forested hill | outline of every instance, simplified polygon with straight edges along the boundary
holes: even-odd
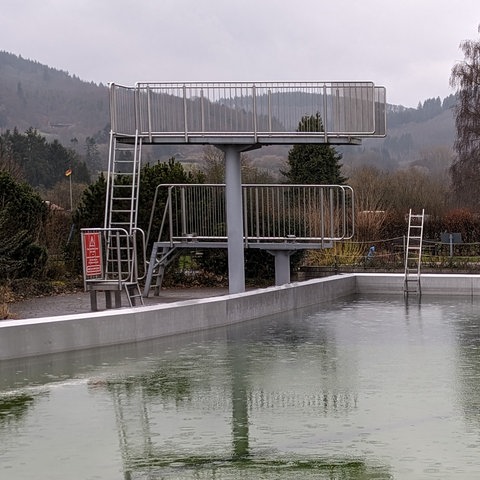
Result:
[[[108,90],[106,86],[83,81],[74,75],[6,52],[0,52],[0,133],[17,128],[21,133],[32,127],[49,140],[58,139],[65,147],[74,147],[80,154],[84,151],[87,138],[93,139],[99,146],[107,142],[109,126]],[[439,163],[442,167],[451,161],[454,130],[452,108],[456,98],[452,95],[444,99],[433,98],[422,101],[416,109],[395,105],[387,105],[387,139],[364,140],[362,147],[345,148],[343,152],[345,165],[373,164],[382,168],[393,169],[413,163],[424,164],[425,157],[446,157]],[[268,147],[249,153],[259,167],[277,169],[286,158],[286,149]],[[186,160],[197,159],[201,154],[198,149],[187,149]],[[106,155],[106,149],[100,148],[101,155]]]
[[[431,98],[419,103],[416,109],[395,105],[389,105],[387,114],[388,116],[388,126],[391,128],[396,128],[411,122],[420,123],[430,120],[446,111],[450,111],[455,105],[456,101],[456,97],[452,94],[441,101],[440,97],[435,98]]]
[[[108,91],[106,86],[84,82],[74,75],[1,51],[0,56],[0,131],[17,128],[21,133],[32,127],[45,136],[56,138],[67,147],[72,139],[76,139],[82,146],[86,137],[92,137],[99,131],[104,130],[109,121]]]
[[[348,165],[368,164],[387,170],[393,170],[413,165],[423,167],[431,174],[443,174],[450,166],[454,157],[453,146],[455,139],[454,108],[456,101],[456,95],[451,95],[442,100],[438,97],[425,100],[419,104],[417,108],[406,108],[402,106],[388,105],[387,114],[387,137],[383,139],[370,139],[364,140],[362,146],[357,149],[344,149],[344,163]]]

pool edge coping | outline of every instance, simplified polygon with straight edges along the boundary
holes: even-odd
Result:
[[[0,361],[84,349],[130,343],[220,327],[327,302],[345,296],[357,293],[379,293],[403,295],[404,274],[374,273],[353,273],[337,275],[248,291],[240,293],[185,300],[170,303],[138,307],[19,320],[5,320],[0,322]],[[444,274],[426,274],[421,277],[423,295],[438,294],[480,296],[480,275]]]

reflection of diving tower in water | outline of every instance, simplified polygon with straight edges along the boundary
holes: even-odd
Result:
[[[336,145],[359,145],[362,138],[384,137],[386,129],[386,106],[385,89],[370,82],[256,82],[187,83],[138,83],[133,87],[110,84],[111,130],[108,175],[108,187],[104,231],[108,232],[106,272],[120,269],[115,276],[129,279],[128,283],[135,286],[138,279],[136,272],[138,265],[137,254],[144,235],[137,227],[137,219],[142,147],[146,145],[213,145],[225,152],[225,197],[230,294],[245,291],[244,264],[244,252],[245,248],[240,153],[266,145],[287,145],[317,143]],[[320,115],[324,131],[296,131],[303,118]],[[276,268],[287,270],[285,266],[290,257],[282,249],[268,248],[276,260]],[[106,278],[98,278],[94,288],[102,291],[102,282]],[[278,242],[288,241],[279,236]]]
[[[294,458],[264,452],[264,445],[276,437],[275,430],[264,429],[275,418],[277,428],[285,423],[280,419],[284,415],[300,419],[297,429],[302,430],[303,421],[341,415],[347,416],[358,409],[358,397],[355,385],[355,362],[339,362],[332,342],[315,344],[300,348],[288,339],[265,347],[263,355],[259,355],[257,342],[250,344],[227,334],[225,342],[215,342],[209,346],[209,356],[202,347],[191,357],[184,353],[175,359],[164,362],[159,361],[154,369],[151,363],[144,373],[126,375],[124,379],[103,382],[98,386],[106,386],[112,398],[115,411],[125,479],[144,478],[157,478],[166,469],[181,465],[182,478],[209,478],[218,469],[252,468],[259,472],[268,465],[279,478],[292,478],[292,471],[300,476],[308,462],[318,465],[320,458],[304,455],[295,465]],[[294,387],[291,376],[271,376],[290,356],[293,350],[298,361],[294,377],[309,379]],[[256,337],[271,336],[271,331],[259,328]],[[281,472],[288,464],[289,474],[282,476]],[[340,464],[335,471],[343,472]],[[197,367],[190,368],[192,360]],[[292,316],[292,323],[299,319]],[[197,477],[194,473],[205,472]]]

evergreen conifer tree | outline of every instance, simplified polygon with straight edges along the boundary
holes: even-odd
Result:
[[[341,169],[342,165],[339,163],[343,156],[331,145],[318,143],[320,144],[300,144],[293,146],[288,155],[287,165],[288,169],[280,172],[286,177],[288,183],[297,184],[345,184],[346,178],[341,175]],[[314,115],[302,117],[297,129],[298,132],[320,132],[324,131],[322,120],[318,113]]]

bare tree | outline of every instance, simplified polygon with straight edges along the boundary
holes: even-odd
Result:
[[[355,220],[357,239],[362,240],[371,240],[381,238],[384,227],[388,222],[388,215],[396,215],[405,216],[411,207],[416,213],[425,208],[425,213],[434,216],[441,216],[448,207],[448,186],[443,177],[439,175],[435,176],[423,168],[413,167],[393,172],[386,172],[373,167],[362,166],[352,171],[349,176],[349,182],[355,193],[355,206],[356,216]]]
[[[360,211],[372,211],[385,210],[387,207],[385,191],[385,187],[389,174],[375,167],[369,166],[361,166],[351,171],[349,175],[349,184],[354,189],[355,195],[355,200],[356,208]]]
[[[375,167],[367,166],[362,166],[353,170],[349,176],[349,183],[355,191],[355,221],[357,240],[373,240],[379,238],[381,230],[385,221],[386,217],[387,202],[386,197],[386,187],[389,174]]]
[[[203,158],[204,164],[203,171],[205,174],[206,183],[220,183],[220,184],[225,182],[225,166],[224,153],[216,147],[209,145],[203,148]]]
[[[442,146],[425,148],[420,151],[417,159],[412,162],[411,166],[423,169],[423,171],[436,179],[441,180],[447,185],[450,183],[450,175],[449,171],[455,157],[454,153],[450,147],[444,145]]]
[[[450,81],[451,86],[457,88],[457,103],[455,107],[455,121],[457,136],[454,147],[458,155],[451,168],[452,182],[453,188],[457,201],[463,204],[477,207],[480,206],[480,198],[477,193],[480,179],[480,40],[465,40],[460,46],[465,58],[462,62],[457,63],[452,69]],[[478,31],[480,32],[480,25]]]
[[[203,149],[203,159],[205,163],[203,171],[207,183],[225,183],[225,156],[223,152],[216,147],[208,145]],[[248,184],[273,183],[273,176],[265,170],[260,169],[254,166],[247,154],[241,153],[241,171],[242,183]]]

